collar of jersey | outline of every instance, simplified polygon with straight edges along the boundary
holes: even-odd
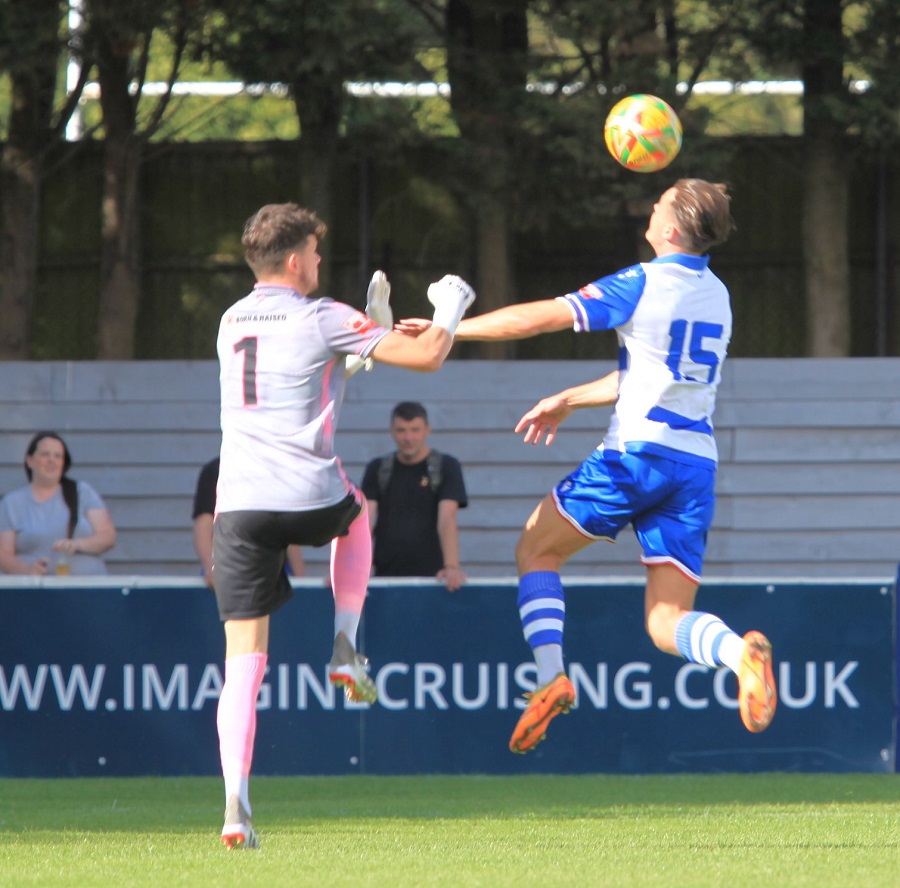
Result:
[[[675,263],[696,271],[702,271],[708,266],[709,256],[705,255],[700,256],[689,254],[681,254],[675,253],[657,257],[650,261],[653,263]]]
[[[286,285],[260,283],[256,283],[253,288],[253,292],[258,294],[265,293],[282,293],[295,296],[302,298],[303,294],[291,287]]]

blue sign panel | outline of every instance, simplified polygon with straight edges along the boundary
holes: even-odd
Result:
[[[643,630],[643,589],[640,585],[567,583],[566,659],[568,672],[578,691],[578,706],[551,724],[547,741],[526,757],[510,754],[506,744],[536,677],[529,650],[521,637],[514,583],[472,584],[451,595],[435,586],[373,584],[360,633],[360,647],[370,658],[380,698],[373,706],[348,704],[326,679],[332,636],[333,606],[329,589],[301,580],[294,599],[273,616],[268,674],[260,694],[254,774],[574,773],[658,773],[740,771],[893,771],[895,758],[895,693],[894,586],[881,584],[713,584],[701,588],[696,607],[718,614],[739,633],[760,628],[773,642],[779,686],[778,710],[771,728],[757,736],[744,730],[737,711],[737,682],[729,670],[709,670],[655,650]],[[131,775],[211,775],[219,773],[215,713],[222,682],[223,635],[211,594],[197,585],[120,587],[110,579],[101,587],[0,588],[5,615],[0,626],[0,776]]]

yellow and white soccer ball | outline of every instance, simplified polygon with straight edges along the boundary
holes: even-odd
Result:
[[[672,107],[662,99],[648,94],[635,94],[622,99],[611,110],[604,125],[604,138],[608,151],[623,167],[634,172],[647,173],[663,169],[676,157],[681,148],[683,136],[681,122]]]

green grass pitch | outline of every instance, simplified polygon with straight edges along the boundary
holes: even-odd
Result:
[[[254,778],[252,785],[255,823],[263,838],[261,851],[226,851],[217,841],[224,804],[220,780],[209,778],[0,780],[0,883],[4,886],[114,886],[118,888],[149,886],[227,886],[273,888],[284,886],[429,888],[433,886],[515,888],[665,886],[669,888],[793,888],[896,888],[900,883],[900,775],[743,775],[479,777],[475,776]]]

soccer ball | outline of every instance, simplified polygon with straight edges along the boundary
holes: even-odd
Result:
[[[656,96],[644,94],[635,94],[622,99],[610,111],[604,126],[604,137],[607,148],[616,161],[629,170],[642,173],[653,172],[664,168],[677,156],[682,144],[682,127],[678,117],[670,105]]]

